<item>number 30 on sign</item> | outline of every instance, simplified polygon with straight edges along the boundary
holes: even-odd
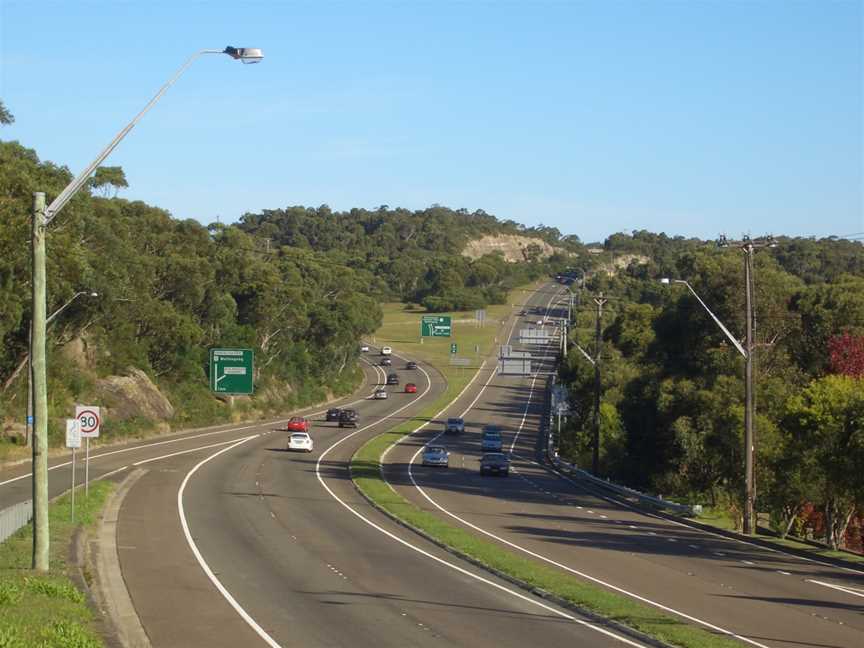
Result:
[[[99,435],[101,420],[100,408],[97,406],[87,406],[77,405],[75,412],[75,419],[80,423],[81,438],[97,438]]]

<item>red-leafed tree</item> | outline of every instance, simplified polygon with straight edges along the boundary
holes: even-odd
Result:
[[[832,373],[861,378],[864,377],[864,335],[854,335],[847,331],[840,335],[833,336],[829,339],[828,346],[830,357],[830,367]]]

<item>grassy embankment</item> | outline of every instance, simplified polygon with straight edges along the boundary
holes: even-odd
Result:
[[[89,497],[84,498],[83,491],[76,491],[75,524],[71,520],[69,495],[64,495],[53,502],[49,507],[50,530],[50,571],[44,575],[30,570],[32,551],[32,526],[28,524],[0,545],[0,648],[98,648],[104,645],[93,625],[94,616],[87,604],[85,595],[77,588],[69,576],[71,566],[68,562],[72,537],[79,524],[89,528],[96,522],[108,496],[115,486],[109,482],[97,481],[91,483]]]
[[[501,331],[510,332],[499,326],[472,329],[471,333],[464,330],[465,324],[456,329],[458,319],[468,319],[472,314],[453,314],[455,339],[427,339],[421,346],[418,337],[420,311],[407,311],[399,305],[386,305],[384,322],[375,339],[376,344],[391,344],[409,357],[423,360],[436,366],[448,379],[448,388],[442,396],[412,419],[369,441],[352,457],[352,478],[363,493],[386,511],[450,547],[490,567],[564,599],[575,605],[616,621],[674,645],[690,648],[728,648],[740,645],[732,640],[686,624],[653,608],[608,591],[486,540],[420,509],[397,494],[383,480],[380,469],[380,457],[388,447],[429,420],[457,395],[475,372],[449,366],[450,342],[456,341],[460,349],[479,344],[482,358],[494,349],[496,335],[501,339]],[[486,311],[488,319],[502,319],[509,310],[509,306]],[[521,304],[528,292],[514,291],[509,302]]]

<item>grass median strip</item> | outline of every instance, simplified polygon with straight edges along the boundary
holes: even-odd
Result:
[[[31,571],[32,543],[32,527],[29,523],[0,545],[0,648],[101,648],[104,644],[92,625],[93,615],[87,604],[86,597],[74,584],[69,575],[68,557],[73,536],[78,525],[88,527],[95,522],[114,486],[109,482],[97,481],[90,484],[89,497],[84,497],[83,490],[76,491],[75,522],[71,521],[69,495],[65,495],[52,502],[49,508],[50,546],[50,571],[44,574]]]
[[[351,461],[352,478],[361,492],[384,511],[435,539],[455,552],[462,554],[487,567],[520,581],[529,587],[543,590],[579,608],[612,620],[669,644],[689,648],[730,648],[741,644],[730,638],[686,623],[645,604],[609,591],[498,545],[421,509],[395,492],[383,478],[381,468],[381,456],[389,447],[427,422],[455,398],[471,377],[469,372],[457,372],[455,368],[441,362],[441,351],[436,358],[430,354],[423,358],[435,366],[448,379],[448,386],[443,395],[413,418],[370,440],[357,451]],[[395,307],[385,311],[385,324],[376,336],[379,343],[383,339],[398,344],[398,339],[388,325],[387,313],[402,315]],[[399,326],[407,325],[403,316]],[[412,351],[420,351],[419,343]],[[496,333],[489,330],[490,338]]]

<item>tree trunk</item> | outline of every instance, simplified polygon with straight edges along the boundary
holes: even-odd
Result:
[[[4,383],[2,389],[5,392],[10,386],[21,372],[27,364],[29,357],[29,352],[24,355],[25,356],[10,376]]]

